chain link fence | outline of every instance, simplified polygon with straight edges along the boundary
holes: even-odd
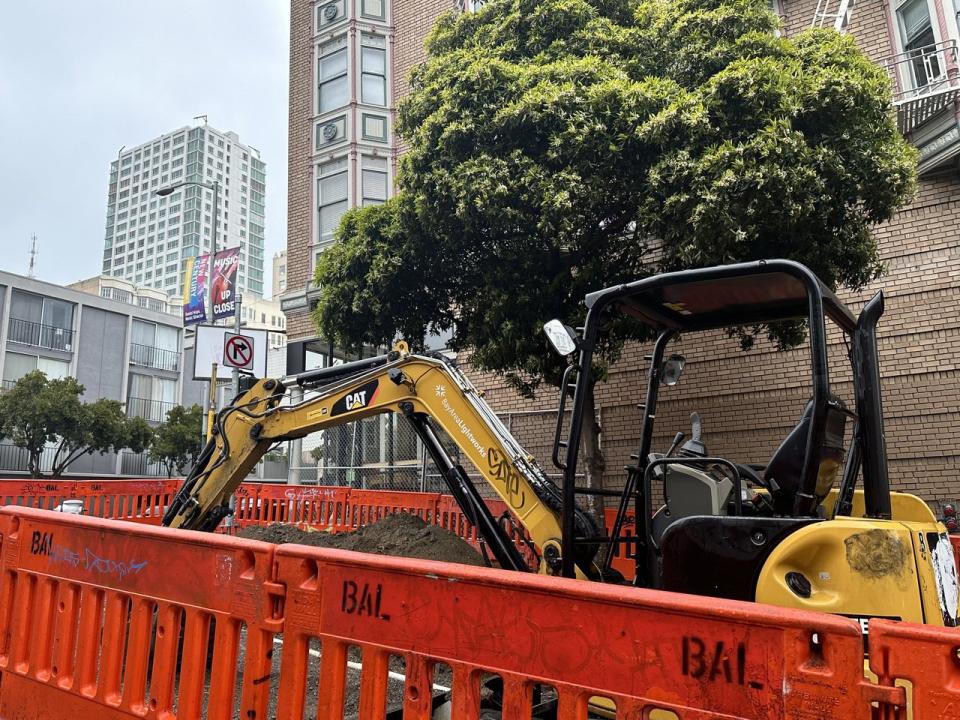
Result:
[[[393,414],[387,414],[317,432],[304,441],[304,456],[310,458],[310,462],[293,468],[294,480],[302,484],[350,487],[361,489],[431,492],[447,492],[446,484],[410,425],[403,418]],[[500,413],[499,418],[526,450],[536,458],[545,472],[558,482],[561,474],[550,463],[556,410]],[[437,432],[452,459],[461,464],[477,485],[482,495],[494,495],[488,486],[480,481],[480,475],[443,431],[437,427]]]

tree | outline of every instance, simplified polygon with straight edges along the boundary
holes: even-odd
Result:
[[[387,343],[398,334],[415,343],[429,330],[452,330],[451,348],[470,351],[473,366],[498,373],[524,394],[531,395],[542,382],[557,383],[564,363],[546,348],[541,323],[555,316],[574,324],[583,319],[585,293],[661,271],[782,256],[808,264],[827,284],[860,288],[882,269],[871,226],[889,219],[912,192],[917,154],[899,134],[892,117],[890,79],[858,50],[851,38],[829,30],[809,30],[792,39],[776,36],[777,19],[764,0],[494,0],[477,12],[442,15],[427,42],[428,58],[412,75],[410,96],[400,105],[397,129],[410,148],[400,161],[397,196],[383,205],[349,211],[342,220],[335,245],[320,258],[315,278],[321,289],[315,319],[324,336],[344,346]],[[599,377],[627,341],[647,339],[641,328],[629,323],[612,324],[599,352]],[[590,483],[600,485],[604,465],[596,426],[586,423],[583,452]],[[763,331],[783,345],[799,342],[797,327],[746,328],[744,342]],[[586,417],[595,416],[591,397]]]
[[[26,449],[28,456],[28,469],[32,477],[41,476],[41,455],[49,444],[57,443],[51,466],[51,476],[60,477],[70,465],[85,454],[115,452],[125,448],[141,453],[149,444],[153,431],[142,418],[126,418],[121,402],[102,398],[92,403],[83,403],[80,398],[85,387],[72,377],[49,380],[42,371],[33,371],[16,382],[14,387],[0,396],[0,434],[11,439],[14,445]]]
[[[201,443],[203,408],[195,404],[188,408],[177,406],[168,411],[166,420],[155,429],[153,442],[150,448],[149,456],[152,461],[162,463],[171,478],[175,470],[178,474],[184,474],[186,469],[194,464],[201,449]]]

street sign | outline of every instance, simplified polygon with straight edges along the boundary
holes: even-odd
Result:
[[[219,380],[228,381],[230,372],[223,367],[231,368],[224,360],[226,337],[235,335],[232,328],[221,326],[197,325],[195,337],[187,340],[187,354],[188,368],[192,366],[192,379],[196,381],[210,380],[211,364],[215,363],[221,368]],[[253,338],[253,364],[245,370],[260,378],[267,377],[268,332],[264,330],[244,328],[240,331],[244,337]]]
[[[224,338],[223,359],[223,364],[228,367],[236,368],[242,370],[252,371],[254,366],[254,338],[249,336],[233,334],[225,334]]]

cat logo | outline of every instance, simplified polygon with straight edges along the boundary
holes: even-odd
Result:
[[[369,407],[376,399],[379,388],[379,380],[374,380],[366,384],[347,393],[335,402],[331,410],[331,416],[335,416]]]
[[[366,391],[360,391],[355,393],[349,394],[344,398],[345,402],[346,410],[352,410],[356,408],[361,408],[366,406]]]

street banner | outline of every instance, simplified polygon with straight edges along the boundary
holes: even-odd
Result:
[[[183,320],[184,326],[199,324],[207,321],[206,304],[208,273],[208,254],[204,254],[198,257],[191,257],[187,258],[184,275],[183,306]]]
[[[236,247],[219,252],[215,256],[214,267],[212,275],[213,301],[213,321],[234,317],[237,288],[237,277],[238,273],[240,248]]]

